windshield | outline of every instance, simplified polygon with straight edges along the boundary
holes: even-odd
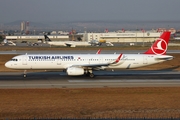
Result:
[[[19,60],[14,58],[9,61],[17,61]]]

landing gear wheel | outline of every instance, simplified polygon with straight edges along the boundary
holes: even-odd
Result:
[[[89,77],[94,78],[95,77],[93,73],[89,73]]]
[[[25,74],[23,76],[25,79],[27,75]]]

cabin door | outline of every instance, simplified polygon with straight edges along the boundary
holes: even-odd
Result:
[[[27,55],[26,55],[24,56],[23,56],[22,60],[22,64],[25,65],[27,65]]]
[[[144,56],[143,59],[143,64],[148,64],[148,60],[147,56]]]
[[[57,65],[61,65],[61,61],[62,63],[61,59],[57,59]]]
[[[99,57],[99,63],[103,63],[103,58],[101,57]]]

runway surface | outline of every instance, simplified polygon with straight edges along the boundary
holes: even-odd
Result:
[[[147,71],[141,70],[123,70],[118,71],[97,71],[93,73],[97,76],[94,78],[90,78],[86,76],[67,76],[66,73],[62,72],[31,72],[27,73],[27,77],[23,79],[23,72],[12,72],[0,73],[0,88],[90,88],[101,87],[99,88],[108,87],[162,87],[166,86],[171,87],[176,86],[180,86],[180,71],[168,71],[164,70],[162,71],[156,70],[158,71],[146,70]]]

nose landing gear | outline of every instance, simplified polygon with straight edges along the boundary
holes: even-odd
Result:
[[[27,77],[26,70],[24,70],[23,77],[26,78]]]

